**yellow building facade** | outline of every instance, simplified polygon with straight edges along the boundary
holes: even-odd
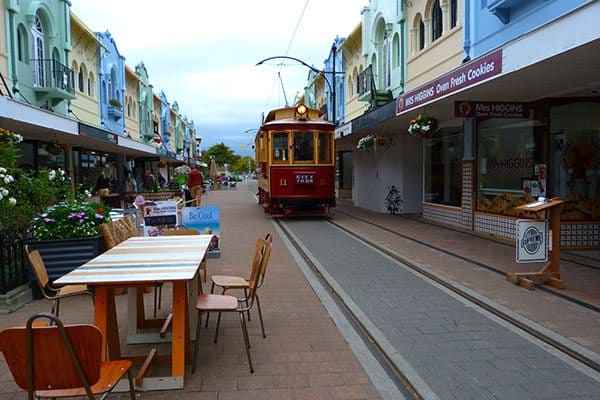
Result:
[[[133,139],[141,141],[139,129],[138,108],[138,102],[139,94],[138,94],[140,82],[138,77],[133,69],[126,65],[125,70],[125,108],[124,112],[125,116],[125,129],[128,135]]]
[[[436,78],[445,73],[461,65],[462,59],[462,14],[463,0],[415,0],[407,3],[408,50],[406,91],[410,90]]]
[[[364,114],[366,103],[358,100],[359,96],[357,82],[359,74],[364,70],[364,59],[362,56],[362,24],[358,24],[355,28],[344,41],[340,49],[343,53],[343,65],[345,73],[345,120],[350,121]]]
[[[99,55],[99,49],[102,45],[93,32],[75,15],[71,12],[71,37],[72,47],[70,65],[73,71],[74,77],[74,86],[76,98],[72,100],[70,105],[71,115],[80,121],[97,127],[100,120],[99,113],[98,77],[96,75],[98,69]]]

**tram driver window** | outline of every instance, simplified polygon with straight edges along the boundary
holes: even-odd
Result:
[[[314,162],[314,142],[313,133],[304,131],[294,132],[294,162],[308,162],[306,161]]]
[[[273,132],[273,141],[272,152],[273,150],[272,158],[274,162],[288,162],[288,156],[287,152],[288,148],[288,132]]]

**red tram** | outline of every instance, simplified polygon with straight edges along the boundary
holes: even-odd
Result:
[[[297,216],[331,215],[329,209],[335,206],[334,124],[325,120],[322,112],[316,109],[310,109],[303,105],[295,107],[282,108],[270,111],[264,120],[255,138],[255,147],[257,171],[259,204],[263,206],[266,213],[274,217]]]

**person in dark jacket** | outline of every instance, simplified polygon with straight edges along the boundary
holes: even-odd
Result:
[[[155,179],[151,171],[152,170],[146,170],[146,172],[143,178],[143,188],[147,191],[151,191],[153,190],[154,182]]]
[[[99,176],[97,177],[96,184],[96,190],[97,194],[103,197],[108,195],[110,191],[110,187],[109,182],[104,172],[100,172]]]

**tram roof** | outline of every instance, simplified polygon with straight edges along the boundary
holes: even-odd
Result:
[[[273,110],[268,113],[262,125],[268,125],[273,123],[282,124],[292,124],[297,123],[300,121],[305,121],[319,123],[332,124],[324,118],[324,113],[318,109],[308,108],[307,111],[308,118],[300,120],[301,119],[296,118],[296,107],[287,107]]]

